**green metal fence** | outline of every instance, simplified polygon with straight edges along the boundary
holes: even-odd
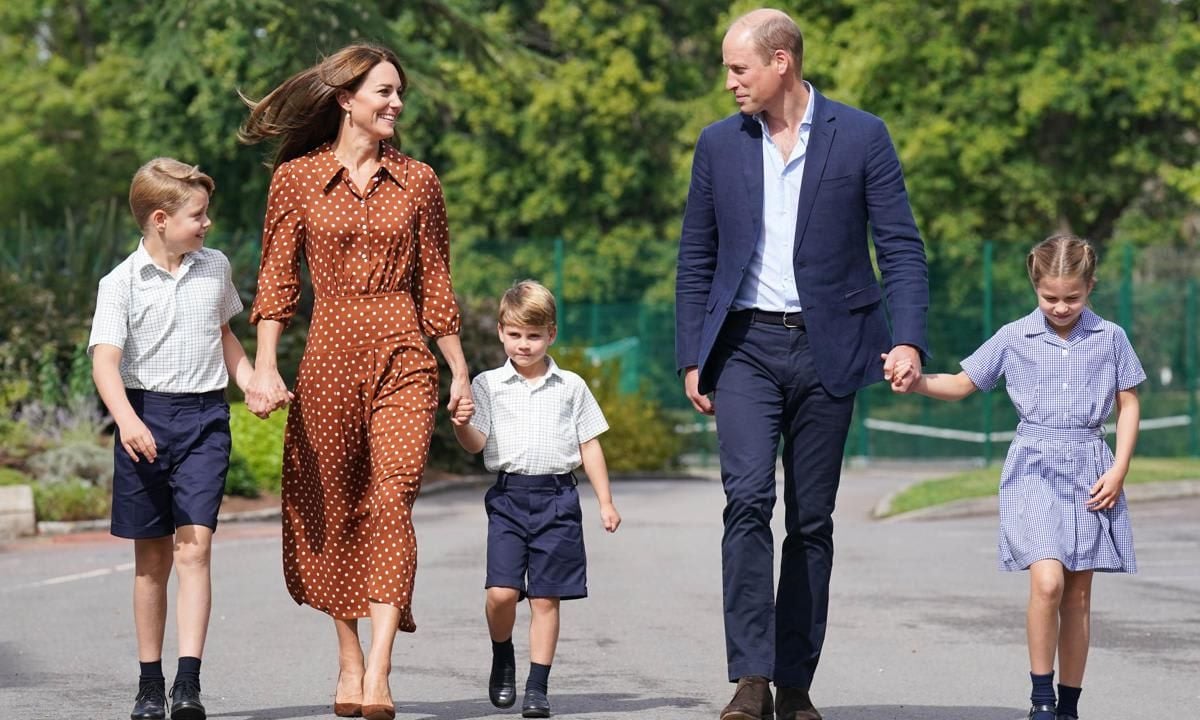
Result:
[[[1195,276],[1153,281],[1137,271],[1137,254],[1129,247],[1114,250],[1122,254],[1118,269],[1099,283],[1091,298],[1094,311],[1122,326],[1130,337],[1149,378],[1139,387],[1143,428],[1136,452],[1148,456],[1200,456],[1200,426],[1198,422],[1198,290]],[[861,390],[846,453],[851,458],[976,458],[985,463],[1002,458],[1018,418],[1002,386],[989,393],[977,393],[960,403],[946,403],[914,395],[896,396],[884,383]],[[623,387],[635,387],[670,411],[680,431],[690,435],[689,449],[701,462],[715,456],[711,420],[691,411],[675,372],[673,310],[670,305],[572,303],[559,314],[561,343],[599,349],[604,359],[621,361]],[[944,307],[935,302],[929,315],[930,341],[934,358],[927,370],[957,373],[959,360],[973,351],[1000,326],[1035,309],[1037,300],[1027,283],[1019,292],[997,292],[993,277],[995,264],[1023,264],[1023,257],[994,258],[991,244],[985,244],[977,300],[968,307]]]

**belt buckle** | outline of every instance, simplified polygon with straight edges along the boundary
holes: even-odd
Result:
[[[801,325],[797,324],[790,324],[788,318],[788,311],[784,310],[782,314],[782,323],[785,328],[794,329],[801,327]]]

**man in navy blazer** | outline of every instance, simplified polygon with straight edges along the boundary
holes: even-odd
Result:
[[[699,413],[715,414],[723,485],[726,495],[722,548],[725,629],[729,679],[739,685],[721,720],[756,720],[777,711],[778,720],[819,720],[809,693],[825,635],[832,556],[832,516],[856,390],[886,378],[899,361],[911,362],[916,372],[893,381],[901,391],[917,380],[926,351],[927,269],[923,245],[911,212],[898,158],[883,121],[867,113],[825,98],[802,79],[803,41],[795,22],[778,10],[756,10],[733,22],[721,46],[727,81],[741,112],[704,128],[696,146],[677,263],[677,360],[687,395]],[[770,522],[776,498],[775,459],[783,437],[785,533],[776,595]],[[868,223],[884,290],[877,281],[868,241]]]

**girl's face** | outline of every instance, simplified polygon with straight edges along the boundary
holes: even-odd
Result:
[[[396,121],[403,108],[403,103],[400,95],[403,90],[399,73],[395,66],[388,62],[381,62],[372,68],[365,77],[357,91],[352,95],[346,93],[342,100],[343,107],[349,110],[351,123],[356,129],[360,129],[374,140],[382,140],[392,137]]]
[[[1056,277],[1044,277],[1038,281],[1036,288],[1040,309],[1060,337],[1066,338],[1077,322],[1087,304],[1094,282],[1085,281],[1082,277],[1060,276]]]

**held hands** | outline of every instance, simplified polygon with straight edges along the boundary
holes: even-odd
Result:
[[[286,385],[277,370],[265,368],[256,368],[244,392],[248,410],[260,418],[265,419],[274,411],[288,405],[294,398],[294,394],[287,389]]]
[[[456,377],[452,379],[450,389],[450,397],[447,404],[447,408],[452,424],[456,426],[464,426],[468,424],[475,411],[469,378],[465,377]]]
[[[149,462],[153,463],[157,455],[156,443],[150,431],[141,419],[135,416],[125,423],[117,423],[122,446],[134,463],[139,462],[139,455],[143,457]]]
[[[615,507],[611,502],[600,506],[600,511],[603,527],[610,533],[614,533],[618,528],[621,522],[621,518]]]
[[[1103,474],[1089,490],[1090,498],[1085,504],[1088,509],[1093,511],[1106,510],[1114,507],[1118,500],[1124,484],[1125,473],[1111,467],[1107,472]]]
[[[910,345],[898,345],[889,353],[880,354],[884,364],[883,371],[884,377],[890,384],[893,392],[904,394],[913,392],[922,375],[922,366],[919,352]]]

